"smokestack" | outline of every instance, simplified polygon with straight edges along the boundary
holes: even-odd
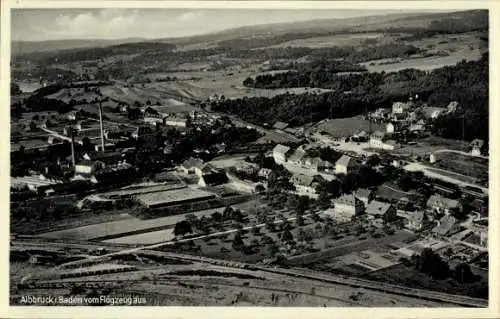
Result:
[[[74,141],[75,143],[74,136],[74,129],[72,128],[70,128],[71,145],[71,149],[72,163],[73,167],[75,167],[76,163],[75,156]]]
[[[105,151],[104,138],[103,122],[102,105],[102,101],[100,98],[99,105],[99,116],[100,124],[101,142],[101,149],[103,153]]]

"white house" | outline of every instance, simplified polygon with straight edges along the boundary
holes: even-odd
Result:
[[[393,150],[400,146],[398,144],[396,141],[392,140],[386,140],[386,138],[385,133],[378,131],[376,131],[371,135],[370,140],[370,146],[373,148],[377,148],[387,150]]]
[[[481,155],[481,151],[484,144],[484,141],[480,139],[476,139],[472,141],[470,145],[471,150],[471,154],[475,156],[479,156]]]
[[[388,123],[386,126],[386,132],[390,134],[390,133],[394,133],[395,129],[394,124],[392,123]]]
[[[288,156],[289,150],[290,152],[290,147],[279,144],[275,146],[275,147],[273,150],[273,157],[276,163],[278,164],[282,164],[286,163]]]
[[[96,172],[103,169],[105,166],[104,162],[99,161],[83,160],[75,165],[75,175],[83,174],[86,175],[94,174]]]
[[[392,114],[403,114],[410,109],[410,104],[408,103],[398,102],[394,102],[392,106]]]
[[[316,194],[316,190],[315,188],[317,184],[317,181],[316,181],[318,177],[301,174],[294,174],[290,180],[294,185],[295,186],[297,191],[301,193],[310,194]]]
[[[330,213],[334,215],[333,217],[338,217],[343,219],[347,219],[359,214],[361,214],[364,210],[364,205],[362,201],[357,198],[352,194],[345,194],[338,198],[333,200],[334,206],[334,210]]]
[[[335,166],[335,173],[338,174],[347,174],[355,171],[359,168],[359,164],[355,159],[351,157],[346,155],[343,155],[336,161]]]

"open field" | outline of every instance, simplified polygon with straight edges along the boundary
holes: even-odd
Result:
[[[319,132],[324,131],[334,137],[342,137],[349,136],[361,131],[365,131],[368,132],[370,128],[370,121],[363,119],[361,116],[359,116],[348,118],[330,119],[326,120],[312,127]],[[385,126],[381,124],[372,123],[371,127],[373,131],[378,130],[385,130]]]
[[[464,141],[447,139],[435,136],[431,136],[426,138],[417,140],[417,144],[403,146],[390,152],[394,154],[409,155],[426,156],[437,151],[447,149],[455,150],[460,151],[467,151],[469,143]],[[428,158],[425,159],[428,160]]]
[[[488,159],[464,155],[458,153],[450,152],[440,152],[434,154],[436,158],[437,162],[433,166],[442,169],[448,170],[456,173],[462,175],[470,176],[474,179],[488,179]]]
[[[374,33],[348,34],[342,34],[327,36],[314,37],[303,39],[299,39],[285,42],[275,45],[268,47],[271,48],[304,47],[315,48],[323,48],[337,46],[353,46],[362,44],[365,40],[370,39],[376,40],[377,43],[390,41],[394,37],[386,36],[382,33],[372,32]]]
[[[453,52],[446,56],[415,57],[399,59],[388,59],[374,60],[361,63],[363,65],[367,68],[369,72],[394,72],[409,68],[423,70],[431,70],[443,67],[444,66],[453,65],[465,59],[469,61],[474,60],[480,60],[482,53],[479,49],[464,49],[462,50]]]
[[[315,253],[308,254],[291,257],[287,262],[291,265],[304,265],[327,261],[337,257],[349,254],[353,252],[358,252],[375,249],[382,249],[388,251],[391,249],[388,245],[394,242],[409,242],[417,238],[413,233],[403,230],[397,232],[394,234],[379,238],[371,238],[354,240],[348,243],[337,246],[333,245],[333,248],[328,249]]]

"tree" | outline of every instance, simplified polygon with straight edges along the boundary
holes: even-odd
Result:
[[[192,233],[192,229],[191,225],[188,221],[184,220],[177,223],[176,224],[174,228],[174,235],[177,236],[183,236],[188,233]]]
[[[472,282],[476,280],[476,277],[472,272],[469,265],[465,263],[460,263],[462,264],[457,265],[453,272],[453,276],[458,282],[463,283],[468,283]]]
[[[261,184],[257,184],[255,188],[256,192],[261,192],[265,191],[265,187]]]
[[[223,215],[219,212],[215,212],[211,214],[212,219],[215,223],[219,223],[222,222],[223,218]]]
[[[232,245],[233,249],[237,250],[238,251],[242,249],[245,245],[240,232],[236,232],[234,237],[233,240]]]
[[[425,248],[420,255],[414,258],[413,259],[415,267],[422,272],[427,274],[436,279],[443,279],[447,278],[450,274],[449,266],[446,262],[442,260],[440,256],[431,249],[429,248]]]
[[[281,240],[285,242],[292,242],[294,239],[292,234],[289,229],[285,229],[287,230],[284,230],[281,236]]]

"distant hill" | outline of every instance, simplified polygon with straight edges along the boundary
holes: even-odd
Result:
[[[125,39],[116,39],[111,40],[101,39],[74,39],[60,40],[38,41],[12,41],[11,46],[11,54],[15,55],[36,52],[57,51],[61,50],[96,47],[104,47],[119,44],[127,43],[145,41],[141,38],[129,38]]]
[[[296,22],[259,25],[240,27],[203,35],[181,38],[167,38],[158,40],[174,43],[184,44],[202,42],[215,42],[226,41],[236,39],[267,36],[279,36],[284,34],[299,33],[319,33],[338,32],[345,31],[346,33],[396,29],[401,28],[412,29],[427,28],[437,21],[442,21],[459,23],[470,29],[488,29],[488,10],[470,10],[468,11],[445,12],[429,13],[403,13],[384,15],[379,15],[342,19],[325,19]]]

